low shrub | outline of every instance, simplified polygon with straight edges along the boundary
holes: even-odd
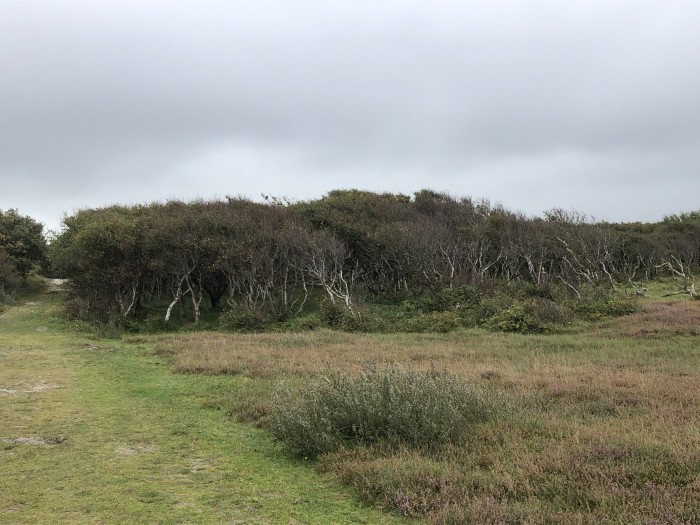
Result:
[[[376,315],[374,311],[362,304],[362,306],[355,304],[351,310],[341,303],[325,299],[321,301],[319,309],[319,317],[325,326],[329,328],[350,332],[380,332],[384,330],[386,324],[380,316]]]
[[[319,316],[313,314],[300,317],[292,318],[285,322],[281,327],[285,330],[296,332],[309,331],[317,330],[323,327],[324,324],[321,320]]]
[[[342,326],[345,315],[347,309],[339,304],[328,299],[324,298],[320,303],[319,308],[319,316],[322,322],[326,324],[328,327],[335,328],[339,328]]]
[[[574,313],[567,305],[558,303],[552,300],[546,299],[533,299],[528,304],[529,310],[535,319],[540,322],[551,326],[556,325],[566,325],[572,322],[575,318]]]
[[[90,321],[94,319],[94,315],[90,306],[89,300],[77,297],[73,297],[65,301],[64,306],[64,313],[69,320],[76,321]]]
[[[485,326],[489,329],[495,331],[522,333],[541,333],[547,330],[546,324],[538,320],[525,303],[518,302],[506,309],[496,313],[486,321]]]
[[[581,299],[570,303],[570,307],[573,312],[580,317],[589,320],[597,320],[612,317],[618,317],[634,313],[639,310],[639,301],[634,297],[611,294],[603,297],[596,296],[590,297],[583,295]]]
[[[168,324],[164,320],[164,316],[159,312],[149,312],[144,319],[143,324],[145,331],[152,333],[156,333],[166,331],[169,329]]]
[[[501,310],[494,310],[489,317],[485,319],[484,324],[489,330],[518,333],[543,333],[571,323],[574,318],[572,311],[565,305],[558,304],[551,300],[543,298],[535,298],[525,301],[516,301],[508,307]]]
[[[479,319],[481,323],[484,323],[494,316],[507,310],[516,303],[516,299],[512,296],[500,293],[484,299],[481,303],[479,309],[480,316]]]
[[[467,285],[451,288],[445,288],[422,296],[417,299],[410,301],[405,301],[423,312],[438,312],[457,311],[467,309],[472,309],[479,304],[480,300],[479,293],[472,287]]]
[[[382,443],[390,446],[433,447],[457,440],[470,425],[485,420],[488,414],[487,406],[482,397],[475,389],[447,372],[418,372],[405,367],[388,366],[382,370],[367,367],[357,378],[341,374],[320,377],[299,391],[280,390],[275,397],[269,427],[273,435],[286,444],[293,453],[310,457],[356,444]]]
[[[463,319],[456,312],[442,311],[436,311],[428,313],[421,314],[411,319],[407,320],[406,325],[407,332],[419,332],[423,333],[432,332],[446,333],[454,330],[465,324]]]
[[[273,321],[267,313],[260,309],[250,307],[246,305],[238,304],[223,311],[219,318],[220,326],[223,329],[238,332],[261,332],[268,328]]]

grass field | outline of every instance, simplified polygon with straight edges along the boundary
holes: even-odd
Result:
[[[171,374],[164,359],[155,356],[149,342],[137,344],[101,339],[70,330],[58,313],[62,294],[44,295],[36,286],[32,293],[0,314],[0,523],[5,524],[290,524],[399,523],[400,519],[361,505],[354,494],[331,475],[318,473],[310,464],[292,459],[275,445],[264,431],[233,421],[216,408],[219,400],[238,390],[243,377],[197,377]]]
[[[468,330],[445,334],[350,334],[331,331],[242,335],[201,332],[102,339],[73,331],[58,315],[59,296],[38,295],[0,314],[0,523],[399,523],[411,519],[442,524],[598,524],[679,525],[700,524],[700,302],[650,299],[640,313],[618,319],[577,325],[564,333],[552,335],[517,335]],[[392,446],[358,446],[321,456],[315,464],[289,456],[263,431],[272,408],[273,393],[281,382],[297,389],[319,374],[338,372],[354,374],[368,364],[401,363],[420,370],[447,370],[474,385],[496,409],[490,420],[474,425],[461,441],[431,450]]]
[[[244,378],[241,388],[220,399],[220,406],[240,419],[264,426],[271,408],[272,391],[279,382],[304,384],[312,375],[345,371],[351,375],[370,363],[402,363],[418,369],[447,370],[476,385],[497,406],[497,414],[488,422],[475,426],[462,442],[431,451],[376,447],[357,447],[320,457],[319,468],[338,475],[367,501],[406,516],[425,516],[430,523],[543,523],[700,524],[700,304],[696,301],[648,301],[641,312],[628,317],[575,326],[569,332],[555,335],[512,335],[473,330],[444,334],[350,334],[328,331],[288,334],[229,335],[214,333],[196,333],[160,336],[153,340],[158,354],[168,358],[175,372],[203,375],[231,374]]]

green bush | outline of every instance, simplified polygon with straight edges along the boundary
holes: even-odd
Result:
[[[480,317],[480,322],[484,323],[494,316],[507,310],[516,302],[515,298],[509,295],[502,293],[498,293],[483,300],[480,305],[479,309]]]
[[[434,372],[424,373],[397,366],[389,366],[381,370],[366,368],[357,378],[341,374],[321,377],[296,393],[285,388],[275,395],[269,427],[274,436],[285,443],[292,452],[310,457],[358,443],[363,444],[382,443],[390,446],[433,447],[457,440],[472,424],[485,420],[488,413],[486,405],[479,393],[471,386],[462,382],[451,374]]]
[[[143,322],[144,329],[150,333],[156,333],[165,331],[169,330],[168,323],[165,322],[163,314],[159,312],[148,312]]]
[[[69,320],[78,321],[89,321],[94,320],[94,315],[90,307],[90,302],[86,299],[77,297],[73,297],[65,301],[64,306],[64,313]]]
[[[227,309],[223,311],[219,318],[221,329],[239,332],[260,332],[266,330],[273,321],[269,315],[262,310],[239,304]]]
[[[335,328],[340,328],[342,325],[346,309],[342,306],[326,298],[325,298],[320,302],[319,309],[319,317],[328,327]]]
[[[484,319],[485,328],[497,331],[520,333],[541,333],[550,331],[559,326],[563,326],[572,322],[574,318],[572,311],[565,305],[559,304],[549,299],[536,297],[525,301],[515,301],[510,305],[498,311],[498,302],[485,303],[490,307],[489,316]]]
[[[634,297],[627,297],[614,294],[610,294],[605,296],[588,296],[582,294],[582,299],[570,303],[571,310],[580,317],[589,320],[597,320],[612,317],[618,317],[634,313],[639,310],[639,301]]]
[[[352,311],[341,303],[334,303],[327,299],[321,300],[319,311],[319,317],[325,326],[331,328],[349,332],[366,332],[381,331],[385,328],[385,324],[381,318],[372,311],[364,306],[354,305]]]
[[[522,333],[538,333],[545,332],[547,328],[545,323],[538,320],[524,303],[518,302],[508,308],[496,313],[487,320],[485,325],[488,329],[496,331]]]
[[[533,299],[527,303],[532,316],[539,322],[549,326],[558,325],[565,325],[570,323],[575,319],[572,310],[567,306],[548,299]]]
[[[428,313],[422,314],[406,321],[406,328],[408,332],[419,332],[423,333],[432,332],[446,333],[455,330],[464,324],[463,320],[456,312],[447,312],[435,311]]]
[[[461,286],[453,288],[445,288],[423,296],[411,301],[404,301],[410,306],[425,312],[439,312],[456,311],[475,308],[480,303],[480,297],[476,290],[470,286]]]
[[[135,333],[139,331],[139,325],[137,320],[132,318],[123,316],[117,312],[112,312],[106,325],[105,326],[107,332],[116,334],[118,338],[123,332]]]
[[[355,306],[353,313],[346,311],[341,328],[343,330],[349,332],[385,332],[387,329],[387,321],[381,313],[365,306],[361,307]]]

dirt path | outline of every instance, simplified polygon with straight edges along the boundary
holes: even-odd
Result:
[[[283,455],[262,431],[231,422],[224,414],[209,406],[221,394],[235,388],[239,379],[172,375],[163,360],[154,356],[147,339],[135,345],[72,333],[58,314],[62,293],[54,288],[54,293],[33,297],[23,305],[8,309],[0,322],[0,524],[47,523],[201,523],[254,524],[347,523],[400,523],[398,519],[358,505],[350,492],[331,479],[316,474],[313,469]]]
[[[47,284],[45,292],[46,294],[57,293],[65,291],[65,288],[67,281],[66,279],[47,279],[46,284]]]

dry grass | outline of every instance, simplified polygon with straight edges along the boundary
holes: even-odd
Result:
[[[700,335],[700,301],[668,301],[666,302],[655,302],[648,305],[640,312],[617,321],[616,325],[621,336],[638,338],[651,337],[667,337],[677,335],[684,335],[695,336]]]
[[[169,355],[175,370],[187,373],[240,374],[251,378],[250,397],[239,391],[231,401],[253,419],[264,418],[275,379],[302,380],[310,375],[341,370],[353,374],[368,363],[408,363],[418,369],[443,368],[479,386],[501,404],[502,415],[477,427],[461,443],[430,452],[361,447],[322,457],[319,468],[336,473],[369,501],[408,516],[424,515],[431,523],[536,523],[680,525],[700,523],[700,342],[695,335],[700,325],[700,304],[688,302],[654,303],[638,314],[573,333],[545,336],[505,335],[473,330],[449,334],[420,334],[362,335],[325,331],[296,334],[225,335],[208,333],[162,336],[156,342],[159,353]]]

